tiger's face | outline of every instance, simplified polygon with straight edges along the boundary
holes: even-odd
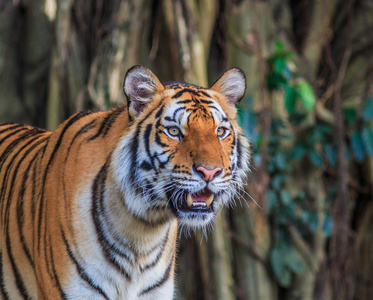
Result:
[[[245,93],[245,79],[243,73],[236,68],[225,73],[209,90],[185,83],[161,84],[151,72],[143,67],[137,67],[127,74],[124,88],[130,104],[130,116],[134,120],[129,133],[125,136],[114,154],[114,159],[121,167],[115,169],[123,193],[126,206],[140,218],[149,223],[162,223],[175,216],[181,225],[197,228],[209,224],[221,206],[229,203],[241,187],[249,164],[248,143],[235,120],[236,112],[235,106]]]

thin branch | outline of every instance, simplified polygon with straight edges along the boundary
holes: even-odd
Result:
[[[334,125],[335,123],[335,117],[332,112],[325,107],[322,103],[321,101],[317,101],[315,107],[316,116],[321,120],[326,123],[330,125]]]
[[[294,225],[290,225],[289,227],[288,225],[288,230],[294,245],[302,256],[307,264],[309,268],[312,272],[317,272],[319,267],[319,264],[316,257],[312,252],[310,247],[307,244],[296,228],[295,229]]]

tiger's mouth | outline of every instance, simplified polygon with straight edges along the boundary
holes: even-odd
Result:
[[[188,193],[185,195],[172,200],[170,203],[174,212],[178,213],[178,212],[191,213],[202,213],[204,214],[213,213],[213,208],[212,204],[214,200],[215,196],[208,188],[206,188],[197,193]]]

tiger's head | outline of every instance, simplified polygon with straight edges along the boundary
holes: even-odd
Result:
[[[121,189],[126,207],[139,218],[150,224],[159,224],[177,216],[179,224],[194,228],[202,227],[210,223],[220,207],[229,203],[240,189],[249,166],[249,144],[236,121],[236,105],[244,95],[246,87],[245,76],[240,69],[234,68],[227,71],[208,89],[181,82],[162,84],[150,70],[141,66],[135,66],[127,72],[124,83],[124,91],[127,96],[130,122],[129,129],[120,142],[113,155],[114,177]]]

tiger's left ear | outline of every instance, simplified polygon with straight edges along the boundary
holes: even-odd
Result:
[[[137,117],[144,109],[153,99],[156,94],[164,91],[164,87],[157,77],[147,68],[139,65],[136,65],[128,70],[125,77],[123,86],[124,92],[127,98],[129,110],[130,115]]]
[[[225,72],[210,88],[211,89],[221,93],[225,96],[230,104],[235,105],[244,97],[246,89],[246,78],[244,73],[241,69],[237,68],[232,68]]]

